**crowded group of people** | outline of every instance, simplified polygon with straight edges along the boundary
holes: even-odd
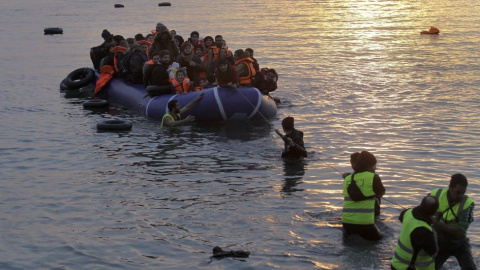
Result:
[[[101,35],[104,41],[101,45],[91,48],[90,53],[94,68],[102,75],[102,71],[110,77],[123,78],[135,84],[143,84],[150,96],[166,94],[180,94],[217,86],[225,88],[250,87],[257,87],[265,96],[277,89],[278,73],[273,69],[261,68],[254,56],[253,48],[239,49],[232,52],[221,35],[201,37],[197,31],[193,31],[187,39],[177,34],[175,30],[170,30],[162,23],[157,23],[156,28],[146,35],[138,34],[131,38],[125,38],[120,35],[114,35],[105,29]]]

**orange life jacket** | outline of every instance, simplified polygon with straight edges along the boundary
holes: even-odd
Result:
[[[183,80],[182,84],[180,84],[176,78],[171,78],[170,81],[171,85],[174,89],[175,92],[184,93],[185,93],[189,92],[191,85],[190,79],[187,77],[186,76]]]
[[[116,57],[118,52],[124,52],[128,49],[127,48],[120,46],[115,46],[114,49],[114,58],[113,60],[114,64],[114,68],[115,72],[119,73],[119,69],[117,63],[117,57]]]
[[[242,85],[248,85],[252,83],[256,75],[256,72],[253,64],[254,62],[254,60],[250,58],[244,58],[237,60],[235,63],[235,67],[239,65],[240,64],[244,64],[247,68],[248,73],[244,76],[240,76],[240,74],[238,74],[239,84]]]
[[[194,86],[194,91],[199,91],[205,89],[203,87],[199,86],[195,87]]]
[[[105,65],[100,68],[100,76],[96,82],[96,87],[94,91],[94,94],[96,94],[101,91],[106,84],[113,78],[114,70],[112,66],[108,65]]]

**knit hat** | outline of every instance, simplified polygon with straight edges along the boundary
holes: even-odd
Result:
[[[106,29],[104,29],[101,35],[103,37],[101,38],[107,39],[111,38],[113,35]]]
[[[289,116],[289,117],[284,118],[282,121],[282,126],[284,130],[293,130],[294,128],[294,118]]]
[[[356,168],[357,172],[361,172],[366,171],[371,167],[377,164],[377,161],[374,155],[367,151],[362,151],[358,156],[356,162]]]
[[[113,35],[113,40],[117,43],[118,43],[122,40],[124,40],[124,37],[120,35],[115,35],[114,37]]]

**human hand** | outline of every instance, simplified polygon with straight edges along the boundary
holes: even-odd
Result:
[[[195,117],[191,115],[189,115],[184,119],[188,122],[192,122],[195,121]]]
[[[192,66],[196,66],[196,64],[192,59],[190,62],[189,60],[189,65]]]

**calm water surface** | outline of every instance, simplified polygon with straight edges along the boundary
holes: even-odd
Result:
[[[287,1],[283,0],[245,1],[172,1],[172,7],[158,7],[156,2],[143,0],[127,1],[124,9],[114,9],[111,1],[11,1],[1,0],[0,21],[1,67],[0,132],[0,269],[388,269],[401,225],[396,219],[402,207],[417,205],[422,197],[436,187],[447,187],[450,174],[461,172],[469,178],[468,194],[478,202],[480,198],[480,126],[480,52],[478,48],[480,41],[480,3],[473,0],[425,1]],[[73,69],[91,65],[88,53],[90,47],[100,44],[103,28],[130,38],[139,33],[147,34],[159,20],[185,38],[195,29],[201,36],[222,34],[231,49],[253,47],[260,66],[274,68],[280,73],[279,89],[273,94],[282,99],[277,118],[256,123],[196,124],[163,131],[157,122],[122,108],[94,112],[82,109],[80,98],[67,98],[58,91],[60,81]],[[340,221],[342,202],[340,172],[349,171],[349,154],[361,150],[369,150],[377,156],[379,173],[387,189],[381,217],[377,224],[385,237],[372,245],[357,239],[343,240]],[[286,164],[278,157],[284,144],[273,131],[287,115],[295,116],[297,128],[303,131],[310,157],[302,164]],[[99,120],[114,117],[128,119],[134,122],[133,131],[122,133],[97,133],[95,125]],[[212,249],[216,245],[228,249],[248,249],[252,255],[246,259],[210,260]],[[471,225],[469,232],[476,261],[480,265],[480,226],[478,220]],[[64,35],[44,36],[44,27],[63,27]],[[439,36],[420,36],[419,31],[437,26],[441,32]],[[444,269],[459,269],[453,258]]]

